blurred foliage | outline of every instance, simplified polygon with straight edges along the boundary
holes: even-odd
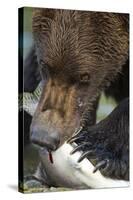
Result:
[[[32,29],[32,12],[33,8],[29,7],[25,7],[24,10],[24,22],[23,26],[24,30],[23,37],[23,59],[25,59],[27,55],[30,50],[30,49],[33,44]]]
[[[110,97],[107,98],[104,94],[105,93],[102,93],[99,104],[97,112],[97,121],[99,121],[103,119],[108,115],[110,115],[108,114],[112,112],[112,111],[116,106],[117,105],[114,99]]]
[[[32,12],[33,8],[29,7],[25,7],[24,10],[24,31],[27,32],[32,32]]]

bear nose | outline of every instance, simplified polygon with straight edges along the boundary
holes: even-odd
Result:
[[[47,150],[54,151],[58,148],[60,143],[60,139],[59,134],[55,131],[54,131],[50,133],[45,130],[42,128],[32,127],[31,130],[31,137],[30,135],[31,142],[41,148],[43,147],[47,149]]]

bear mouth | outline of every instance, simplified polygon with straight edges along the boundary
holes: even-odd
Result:
[[[53,160],[52,150],[45,148],[47,147],[43,147],[40,149],[41,153],[46,153],[47,151],[48,155],[48,159],[52,165],[53,163],[54,165],[54,158]],[[76,130],[72,136],[72,137],[70,137],[67,141],[68,144],[70,140],[72,144],[73,137],[74,138],[75,138],[76,134],[77,136],[78,134],[82,129],[82,127],[81,127],[77,130]]]
[[[43,156],[47,156],[49,161],[50,161],[51,164],[55,163],[54,162],[52,152],[52,150],[46,148],[46,147],[43,147],[39,148],[39,153],[42,157],[43,154]]]

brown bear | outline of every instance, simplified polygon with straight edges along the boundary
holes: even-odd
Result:
[[[49,151],[55,151],[67,140],[76,142],[78,146],[73,153],[80,149],[84,152],[79,161],[80,163],[85,157],[95,159],[96,169],[99,169],[106,176],[121,179],[128,180],[129,176],[129,155],[128,151],[129,147],[128,134],[128,99],[124,100],[129,94],[128,64],[129,42],[129,14],[97,12],[70,10],[36,8],[33,12],[33,24],[34,52],[36,56],[38,64],[34,66],[35,72],[39,66],[41,78],[45,83],[39,104],[32,120],[31,128],[31,141],[41,147],[45,147]],[[109,96],[113,96],[118,102],[122,101],[114,111],[106,118],[102,121],[96,124],[96,111],[100,95],[103,91]],[[72,138],[74,132],[79,129],[78,134]],[[31,73],[31,78],[33,78]]]

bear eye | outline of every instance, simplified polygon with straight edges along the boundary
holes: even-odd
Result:
[[[80,82],[83,83],[89,83],[90,81],[90,75],[87,73],[83,73],[85,74],[80,74]]]
[[[43,68],[44,67],[45,69],[48,65],[41,59],[39,62],[40,67]]]

